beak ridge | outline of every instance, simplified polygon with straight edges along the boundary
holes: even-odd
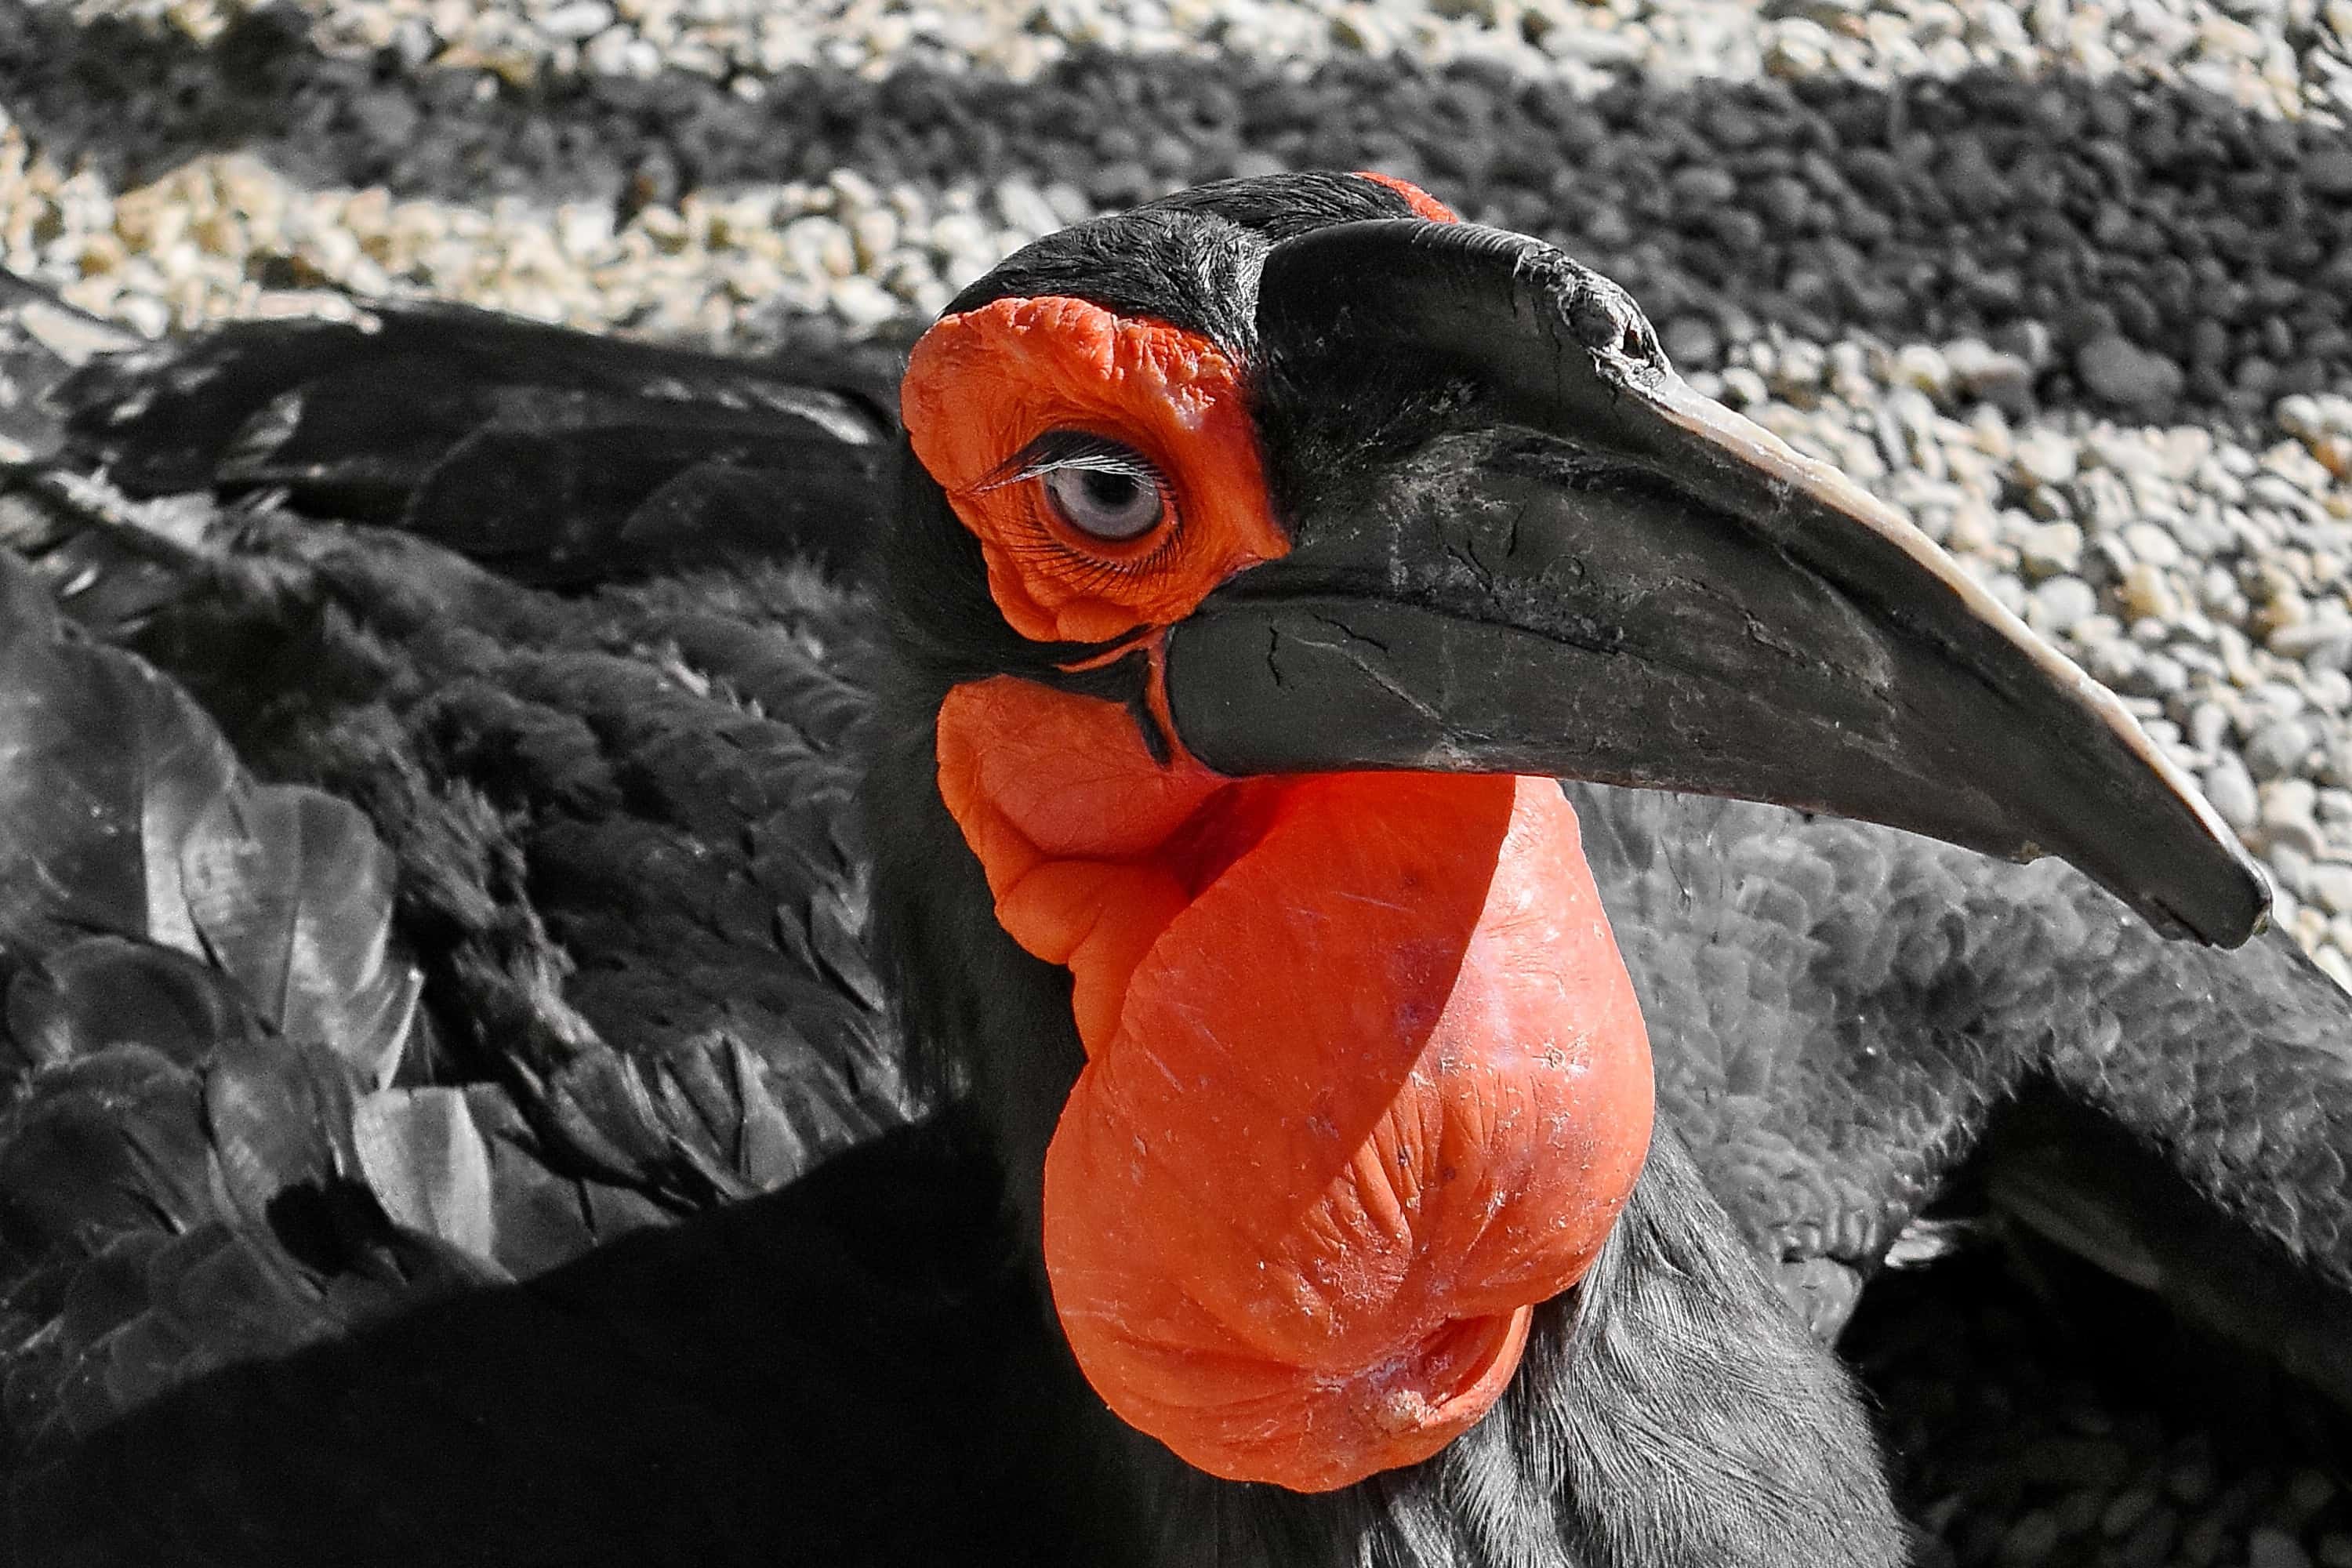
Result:
[[[1234,773],[1384,767],[1532,773],[1759,799],[1902,826],[2012,859],[2062,854],[2163,931],[2234,946],[2267,923],[2268,884],[2224,825],[2116,699],[2019,621],[1897,511],[1680,379],[1625,291],[1540,242],[1475,226],[1388,220],[1336,226],[1283,242],[1266,258],[1257,309],[1261,355],[1283,395],[1343,410],[1367,379],[1467,388],[1466,397],[1389,431],[1366,476],[1318,491],[1307,474],[1277,475],[1295,550],[1226,584],[1171,633],[1168,689],[1179,737],[1210,767]]]

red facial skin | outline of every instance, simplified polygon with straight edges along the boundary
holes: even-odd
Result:
[[[1533,1307],[1583,1277],[1641,1170],[1654,1110],[1647,1039],[1565,801],[1550,780],[1381,773],[1231,781],[1182,754],[1158,764],[1124,706],[1004,676],[951,689],[938,720],[940,789],[987,875],[1001,924],[1025,950],[1072,971],[1074,1018],[1089,1059],[1064,1108],[1045,1166],[1045,1252],[1058,1315],[1086,1375],[1119,1415],[1210,1473],[1320,1491],[1428,1457],[1486,1413],[1517,1369]],[[1287,548],[1268,505],[1237,366],[1197,336],[1065,299],[1005,300],[942,322],[915,350],[902,401],[915,450],[982,545],[997,605],[1015,629],[1040,640],[1143,636],[1156,668],[1160,635],[1220,583]],[[1002,464],[1038,434],[1079,427],[1133,446],[1165,476],[1165,517],[1144,539],[1106,546],[1062,521],[1034,479],[1000,485]]]
[[[1415,216],[1433,221],[1449,223],[1459,222],[1458,215],[1418,186],[1398,177],[1366,171],[1359,176],[1389,188],[1404,197]]]

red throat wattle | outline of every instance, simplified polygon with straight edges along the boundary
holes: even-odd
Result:
[[[1212,1474],[1321,1491],[1429,1457],[1489,1410],[1518,1365],[1534,1306],[1571,1287],[1591,1266],[1642,1168],[1654,1111],[1649,1051],[1637,1004],[1582,855],[1573,813],[1551,780],[1390,773],[1229,780],[1183,754],[1155,763],[1128,707],[1007,676],[956,686],[938,716],[939,783],[944,801],[985,869],[1001,924],[1027,952],[1071,970],[1075,1020],[1088,1059],[1061,1113],[1045,1171],[1045,1254],[1059,1321],[1089,1382],[1120,1416]],[[1170,625],[1226,577],[1280,553],[1235,368],[1215,347],[1176,329],[1059,299],[1005,300],[941,323],[911,359],[904,405],[917,453],[983,547],[998,606],[1028,637],[1097,639]],[[1168,515],[1154,538],[1113,550],[1071,536],[1024,487],[999,480],[1004,457],[1047,429],[1075,426],[1126,442],[1163,477]]]
[[[951,691],[939,725],[942,793],[987,869],[1001,922],[1032,953],[1069,966],[1087,1065],[1063,1110],[1045,1167],[1045,1256],[1060,1321],[1090,1382],[1121,1416],[1211,1473],[1319,1491],[1427,1457],[1486,1413],[1517,1365],[1533,1305],[1568,1289],[1591,1265],[1643,1163],[1653,1110],[1650,1059],[1638,1006],[1581,854],[1574,815],[1551,780],[1384,773],[1229,782],[1192,763],[1153,764],[1124,708],[1003,677]]]

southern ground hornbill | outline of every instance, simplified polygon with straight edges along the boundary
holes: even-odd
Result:
[[[966,290],[895,374],[844,353],[745,363],[428,308],[135,348],[29,294],[11,310],[0,619],[0,963],[10,1097],[0,1128],[0,1290],[11,1547],[25,1563],[1033,1562],[1886,1564],[1906,1556],[1865,1416],[1825,1342],[1906,1228],[1964,1163],[2009,1210],[2347,1396],[2352,1005],[2264,921],[2260,873],[2120,710],[1883,506],[1681,383],[1624,292],[1536,242],[1462,224],[1410,186],[1336,174],[1224,183],[1041,240]]]

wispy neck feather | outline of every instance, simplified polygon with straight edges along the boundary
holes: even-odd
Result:
[[[1661,1124],[1643,1177],[1597,1264],[1575,1290],[1538,1309],[1528,1349],[1512,1387],[1486,1420],[1427,1461],[1331,1494],[1307,1495],[1217,1481],[1186,1468],[1146,1478],[1156,1547],[1145,1561],[1179,1568],[1895,1568],[1908,1561],[1906,1531],[1891,1506],[1867,1418],[1843,1369],[1790,1315],[1747,1244],[1704,1185],[1678,1134]]]

